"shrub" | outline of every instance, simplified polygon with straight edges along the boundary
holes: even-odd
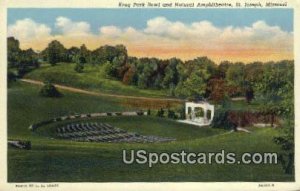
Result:
[[[290,120],[293,120],[294,119],[287,119],[289,120],[285,122],[285,127],[281,129],[281,133],[272,140],[276,143],[276,144],[281,146],[282,151],[277,154],[279,154],[278,161],[282,164],[282,168],[283,168],[286,174],[292,174],[295,172],[295,168],[294,159],[295,153],[294,134],[294,122]]]
[[[143,111],[137,111],[137,113],[136,111],[137,115],[141,116],[145,114],[144,113]]]
[[[25,66],[20,66],[19,68],[18,66],[17,73],[18,77],[21,78],[27,73],[31,71],[31,69],[29,67]]]
[[[159,109],[156,116],[159,117],[164,117],[164,111],[161,107],[160,111]]]
[[[173,119],[177,119],[177,117],[174,111],[169,109],[168,108],[168,112],[167,117]]]
[[[7,74],[7,78],[8,82],[16,81],[17,76],[16,75],[14,72],[10,71],[8,71]]]
[[[221,108],[215,111],[215,113],[214,118],[212,122],[212,127],[215,128],[232,129],[236,130],[236,128],[237,126],[229,120],[229,111],[223,108]]]
[[[56,88],[54,85],[48,82],[43,83],[45,84],[40,91],[40,95],[44,97],[61,97],[62,95]]]
[[[185,108],[185,106],[182,106],[179,110],[179,118],[182,119],[186,119]]]
[[[84,65],[81,63],[77,63],[74,68],[75,71],[79,73],[82,73],[84,68]]]
[[[253,100],[254,96],[254,92],[252,88],[250,87],[246,89],[245,92],[245,96],[248,104]]]

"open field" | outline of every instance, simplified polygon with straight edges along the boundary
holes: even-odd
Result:
[[[64,97],[56,99],[50,98],[44,98],[37,95],[40,87],[18,82],[10,85],[8,89],[8,139],[15,139],[30,140],[32,144],[32,150],[8,149],[8,182],[42,181],[46,182],[50,181],[59,182],[110,182],[115,181],[119,182],[134,181],[240,181],[294,181],[294,176],[284,174],[280,164],[254,165],[256,164],[244,165],[230,164],[222,165],[214,164],[210,165],[158,164],[151,168],[146,165],[137,164],[127,165],[122,162],[122,149],[142,149],[152,152],[179,152],[183,150],[190,152],[215,152],[223,149],[227,152],[236,152],[239,156],[244,152],[279,152],[280,148],[272,142],[272,138],[278,134],[278,130],[269,128],[259,129],[254,129],[252,133],[229,133],[223,129],[200,128],[189,125],[178,123],[169,119],[153,117],[110,117],[91,119],[90,121],[107,123],[130,132],[136,132],[143,135],[152,135],[176,138],[176,141],[167,143],[151,143],[147,144],[74,142],[65,140],[55,139],[46,133],[54,126],[47,126],[43,129],[32,132],[28,130],[29,125],[35,122],[63,115],[74,113],[85,113],[115,111],[125,111],[129,108],[122,106],[122,99],[97,96],[92,96],[62,91]]]
[[[145,96],[150,97],[167,97],[167,92],[160,90],[139,89],[136,87],[122,84],[122,82],[105,78],[102,66],[93,66],[89,64],[86,64],[83,73],[78,73],[74,71],[75,64],[63,63],[57,65],[53,67],[49,65],[43,65],[41,68],[34,70],[26,75],[25,78],[39,80],[43,81],[50,80],[54,83],[90,90],[97,91],[103,93],[123,95]]]

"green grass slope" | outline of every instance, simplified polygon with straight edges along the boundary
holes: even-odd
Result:
[[[28,130],[28,126],[34,122],[74,112],[78,113],[108,111],[123,111],[128,109],[120,105],[119,100],[102,97],[95,97],[67,92],[63,92],[64,97],[57,99],[38,97],[38,87],[22,83],[17,83],[10,86],[8,90],[8,139],[26,139],[32,142],[32,150],[21,150],[8,147],[8,182],[15,182],[100,182],[118,182],[143,181],[147,182],[168,181],[273,181],[294,181],[294,176],[284,174],[280,164],[251,165],[235,164],[227,165],[215,164],[196,164],[192,165],[182,164],[158,164],[150,168],[145,164],[135,164],[127,165],[122,162],[122,150],[143,149],[152,152],[179,152],[183,150],[187,152],[215,152],[223,149],[227,152],[236,152],[238,156],[245,152],[279,152],[279,147],[272,142],[272,138],[278,133],[276,129],[258,129],[250,133],[228,133],[222,130],[206,128],[198,128],[188,125],[178,123],[170,120],[153,117],[117,117],[92,119],[95,121],[106,122],[129,131],[147,135],[154,135],[170,137],[175,137],[177,141],[166,143],[143,144],[115,143],[86,143],[55,139],[50,136],[41,135],[39,130],[33,133]]]
[[[94,66],[87,64],[84,69],[84,73],[78,73],[74,71],[75,64],[65,63],[61,63],[55,66],[45,65],[27,74],[24,78],[27,78],[44,81],[45,80],[50,80],[54,83],[80,88],[106,93],[122,95],[142,96],[153,97],[166,97],[167,93],[161,90],[150,90],[140,89],[134,86],[130,86],[122,84],[122,82],[115,80],[107,79],[104,74],[102,66]]]
[[[99,97],[83,95],[79,94],[75,94],[64,91],[62,93],[65,95],[61,98],[46,98],[39,96],[40,87],[24,83],[14,83],[11,88],[8,88],[8,132],[9,138],[17,138],[21,136],[30,137],[31,135],[30,131],[28,131],[28,127],[32,124],[40,121],[45,120],[64,115],[72,114],[77,113],[100,112],[115,111],[123,111],[127,109],[120,105],[120,99],[113,99],[105,97]]]

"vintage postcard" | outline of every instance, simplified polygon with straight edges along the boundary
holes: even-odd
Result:
[[[299,87],[297,83],[299,54],[299,1],[279,1],[113,1],[106,3],[95,1],[40,1],[10,0],[1,3],[1,22],[2,100],[2,132],[3,150],[1,160],[2,168],[0,190],[60,190],[64,189],[113,190],[197,190],[201,189],[210,190],[300,190],[298,157],[299,137],[297,130],[297,98]]]

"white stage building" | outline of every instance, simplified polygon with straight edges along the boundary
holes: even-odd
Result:
[[[186,119],[184,120],[177,120],[180,122],[200,126],[207,126],[211,124],[214,116],[214,105],[209,104],[208,102],[202,101],[200,102],[186,102],[185,105],[185,111]]]

